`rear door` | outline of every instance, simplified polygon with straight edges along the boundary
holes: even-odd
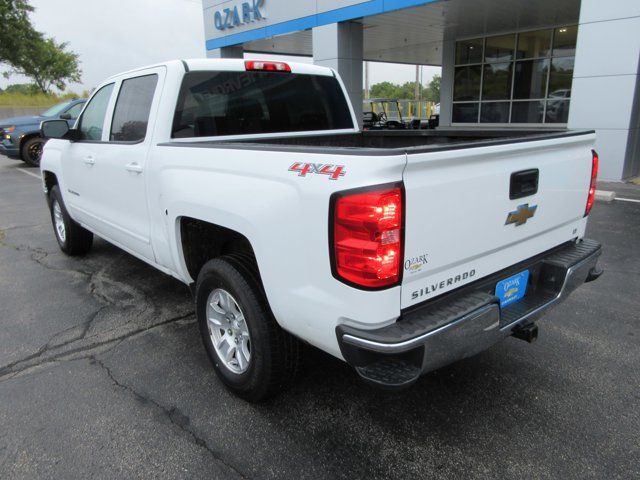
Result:
[[[472,148],[451,149],[438,152],[408,154],[404,180],[406,192],[405,259],[402,289],[402,309],[411,306],[513,265],[584,234],[584,214],[590,181],[594,135],[588,134],[551,139]]]

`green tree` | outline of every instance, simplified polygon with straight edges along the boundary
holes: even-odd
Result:
[[[385,98],[400,99],[417,100],[415,97],[415,82],[406,82],[401,85],[396,84],[386,81],[372,85],[370,93],[370,98]],[[440,89],[441,75],[435,75],[427,86],[421,89],[421,99],[436,102],[440,102]]]
[[[377,83],[371,86],[370,93],[370,98],[394,98],[397,91],[398,86],[388,81],[383,81],[385,82]]]
[[[427,86],[424,91],[423,96],[425,99],[436,103],[440,102],[440,95],[441,75],[435,74],[432,79]]]
[[[12,65],[19,64],[21,60],[26,53],[25,48],[27,43],[40,36],[31,25],[28,15],[33,9],[26,0],[0,0],[0,63],[4,63]]]
[[[67,50],[67,43],[57,43],[54,39],[46,38],[32,26],[28,15],[33,9],[26,0],[0,0],[0,63],[5,63],[11,68],[2,74],[8,79],[12,74],[21,74],[31,78],[43,93],[49,93],[52,86],[64,91],[68,82],[80,82],[81,72],[77,54]]]
[[[49,38],[32,43],[29,54],[22,59],[19,65],[14,65],[11,71],[4,76],[8,76],[12,73],[19,74],[30,77],[43,93],[50,93],[51,88],[55,87],[60,90],[64,90],[69,82],[79,82],[81,78],[81,71],[79,67],[78,55],[66,50],[67,43],[59,43]]]
[[[397,93],[397,98],[399,99],[416,100],[415,95],[415,88],[416,82],[405,82],[404,84],[399,86]]]

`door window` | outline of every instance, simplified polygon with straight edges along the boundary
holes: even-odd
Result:
[[[120,142],[138,142],[144,140],[146,133],[149,119],[150,111],[153,100],[158,79],[158,75],[154,74],[128,79],[123,81],[119,92],[114,112],[110,135],[110,140]]]
[[[114,84],[112,83],[101,88],[90,100],[79,121],[78,128],[81,134],[81,138],[85,140],[100,141],[102,138],[102,134],[105,117]]]

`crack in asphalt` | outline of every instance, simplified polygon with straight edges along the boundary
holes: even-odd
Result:
[[[208,452],[215,460],[223,465],[230,470],[240,478],[245,479],[249,478],[222,457],[220,453],[211,448],[206,440],[197,434],[197,433],[190,425],[190,418],[186,415],[176,406],[168,408],[152,398],[144,395],[136,390],[130,385],[123,383],[116,379],[111,370],[104,362],[95,356],[88,357],[105,372],[114,385],[130,394],[143,404],[151,404],[163,413],[168,418],[169,422],[187,434],[194,443]]]
[[[4,231],[0,229],[0,244],[19,252],[27,252],[30,259],[45,269],[69,275],[87,281],[89,294],[101,304],[97,309],[89,314],[84,322],[72,326],[54,334],[40,347],[33,353],[0,367],[0,382],[12,378],[26,371],[45,364],[76,357],[80,353],[111,345],[115,346],[126,339],[172,322],[182,320],[194,315],[192,311],[185,314],[175,315],[165,320],[153,321],[162,315],[153,315],[155,308],[145,293],[132,286],[108,277],[105,272],[120,256],[113,259],[96,270],[92,271],[52,266],[46,260],[50,254],[41,248],[23,244],[16,245],[7,242]],[[97,319],[111,307],[115,316],[120,309],[129,316],[125,322],[92,334],[90,333]],[[152,324],[141,327],[132,322],[146,322]],[[64,339],[61,343],[56,343],[56,339]],[[79,344],[74,348],[66,348],[74,344]],[[68,339],[64,337],[73,333]],[[85,340],[90,343],[82,344]]]
[[[81,270],[61,268],[48,265],[44,260],[48,257],[49,253],[41,248],[37,247],[32,247],[26,244],[19,244],[17,245],[6,242],[6,237],[3,230],[0,230],[0,245],[7,247],[19,252],[29,252],[31,260],[48,270],[59,272],[68,273],[74,276],[80,276],[84,278],[92,276],[92,272],[89,272]]]
[[[157,328],[192,317],[195,313],[190,311],[189,313],[175,317],[170,318],[147,327],[138,329],[116,337],[103,341],[89,344],[55,353],[46,357],[46,353],[53,352],[62,348],[57,346],[49,350],[42,346],[36,353],[15,361],[0,368],[0,383],[12,378],[31,369],[62,360],[75,360],[79,358],[88,358],[88,356],[78,358],[77,354],[89,352],[105,346],[113,344],[111,348],[114,348],[123,341]],[[32,363],[31,360],[38,360]]]
[[[26,252],[30,260],[48,270],[69,275],[88,284],[88,293],[101,305],[89,314],[81,324],[74,325],[54,334],[34,353],[0,367],[0,382],[5,382],[18,376],[41,370],[44,366],[66,361],[88,359],[104,370],[115,386],[126,391],[143,403],[151,405],[160,410],[170,423],[185,433],[194,444],[208,452],[216,462],[220,463],[236,477],[244,479],[249,478],[237,468],[229,463],[200,436],[190,424],[190,419],[176,407],[167,408],[157,401],[142,394],[130,386],[117,380],[112,371],[96,355],[103,355],[116,348],[124,342],[136,336],[181,320],[185,320],[196,315],[193,311],[159,321],[155,321],[163,310],[154,315],[156,308],[144,292],[133,286],[110,278],[105,271],[117,260],[114,260],[94,271],[54,266],[48,261],[49,253],[43,249],[25,244],[12,244],[6,241],[5,230],[0,230],[0,245],[8,247],[18,252]],[[92,329],[97,319],[109,309],[114,309],[113,314],[122,317],[119,313],[126,313],[126,321],[92,334]],[[154,321],[153,324],[142,327],[135,322]]]

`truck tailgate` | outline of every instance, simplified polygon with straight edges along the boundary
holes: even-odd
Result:
[[[497,144],[489,146],[449,149],[421,153],[409,151],[403,178],[406,198],[404,265],[401,308],[407,308],[484,277],[566,242],[583,236],[586,223],[584,216],[591,175],[594,133],[587,133],[558,138]],[[535,176],[538,170],[538,192],[510,200],[516,191]],[[526,172],[515,180],[516,186],[511,186],[512,173]]]

